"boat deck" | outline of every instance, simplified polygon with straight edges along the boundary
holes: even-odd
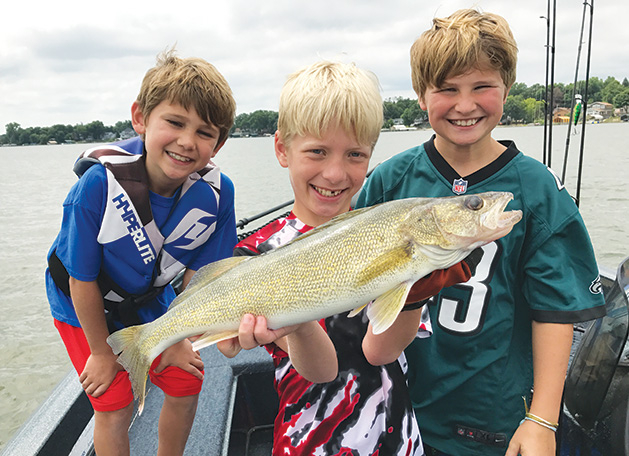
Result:
[[[234,359],[226,359],[213,345],[200,351],[206,367],[204,385],[199,397],[197,413],[184,454],[201,456],[238,455],[256,456],[270,454],[272,443],[272,433],[273,421],[277,411],[277,397],[273,387],[273,365],[271,359],[263,348],[242,352]],[[3,452],[3,456],[50,455],[67,454],[71,456],[93,455],[93,419],[91,407],[79,383],[75,372],[71,371],[14,437]],[[143,413],[134,417],[130,430],[131,455],[156,455],[158,442],[157,425],[164,393],[149,382],[147,386],[147,396]]]

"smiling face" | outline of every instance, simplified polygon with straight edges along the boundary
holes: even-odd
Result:
[[[361,187],[367,171],[372,150],[371,145],[362,145],[357,142],[353,134],[349,134],[340,126],[331,126],[324,131],[321,139],[311,135],[295,136],[286,144],[277,132],[275,138],[275,151],[280,165],[288,169],[295,197],[293,212],[304,223],[311,226],[317,226],[350,209],[351,198]]]
[[[132,123],[135,130],[138,134],[143,135],[147,154],[146,163],[150,190],[163,196],[172,196],[178,187],[187,179],[188,175],[203,168],[216,154],[222,145],[218,143],[219,131],[217,127],[202,120],[194,109],[187,110],[178,104],[163,101],[152,110],[148,119],[143,115],[136,102],[132,107]]]
[[[428,111],[429,121],[437,136],[435,145],[442,154],[454,153],[462,151],[471,152],[490,150],[494,151],[496,142],[491,138],[491,133],[501,119],[508,91],[499,72],[495,70],[485,69],[473,69],[463,74],[447,78],[440,87],[428,87],[420,100],[420,108]]]

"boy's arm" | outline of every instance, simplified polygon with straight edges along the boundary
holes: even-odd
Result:
[[[312,321],[295,326],[295,330],[280,340],[278,346],[288,353],[292,363],[299,374],[306,379],[314,383],[325,383],[334,380],[338,374],[338,361],[335,348],[332,342],[325,331],[318,322]]]
[[[112,351],[106,340],[109,334],[105,317],[103,300],[100,289],[96,281],[83,281],[70,277],[69,282],[71,295],[73,303],[91,352],[83,371],[79,377],[82,386],[86,393],[96,397],[104,393],[111,384],[117,372],[123,369],[117,361],[117,357]]]
[[[568,365],[573,333],[573,324],[565,324],[543,323],[533,321],[532,328],[533,363],[534,373],[534,393],[530,408],[530,413],[551,423],[557,423],[559,418],[563,388]],[[508,450],[505,456],[516,456],[520,454],[524,456],[555,456],[555,432],[535,422],[526,420],[517,429],[510,442]]]
[[[318,322],[314,321],[272,330],[267,327],[266,317],[247,314],[241,320],[238,337],[218,342],[217,347],[226,357],[233,357],[242,349],[249,350],[261,345],[265,345],[273,343],[288,354],[294,367],[301,376],[314,383],[324,383],[334,380],[338,374],[338,363],[335,347],[325,331]]]
[[[362,346],[363,352],[368,362],[375,366],[388,364],[398,359],[402,352],[413,340],[416,337],[421,320],[422,308],[418,308],[410,311],[404,311],[400,313],[392,325],[387,330],[380,334],[374,335],[371,323],[368,326],[368,330],[363,339]]]
[[[378,335],[373,334],[372,327],[370,323],[362,344],[364,355],[372,365],[384,365],[395,361],[406,347],[412,342],[416,335],[421,321],[421,312],[422,302],[437,294],[444,288],[468,281],[474,273],[477,265],[482,257],[482,249],[478,248],[462,261],[447,269],[437,270],[417,281],[412,287],[407,298],[406,306],[413,306],[400,313],[391,327],[384,332]]]
[[[184,290],[188,285],[193,276],[196,272],[196,270],[194,270],[187,268],[184,273],[182,280],[182,288],[180,289]]]

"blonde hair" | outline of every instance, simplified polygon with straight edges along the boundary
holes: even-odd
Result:
[[[352,132],[359,144],[375,146],[383,123],[383,105],[377,78],[373,73],[360,69],[356,65],[327,61],[321,61],[298,70],[289,76],[281,92],[279,106],[278,129],[280,136],[288,146],[295,135],[302,136],[308,134],[321,138],[326,128],[340,126],[348,133]]]
[[[516,80],[517,45],[507,22],[503,17],[490,13],[482,13],[474,9],[462,9],[443,19],[437,18],[433,19],[433,26],[419,37],[411,47],[411,65],[413,89],[421,99],[429,87],[441,87],[445,80],[450,77],[461,75],[472,69],[491,69],[499,72],[506,87],[510,88]]]
[[[175,51],[171,49],[158,55],[156,66],[148,70],[143,80],[137,100],[138,106],[143,115],[147,120],[154,108],[162,102],[178,103],[186,109],[194,108],[201,119],[218,127],[220,132],[217,145],[221,144],[226,140],[234,121],[236,106],[230,86],[218,70],[205,60],[198,58],[189,58],[183,59],[176,56]]]

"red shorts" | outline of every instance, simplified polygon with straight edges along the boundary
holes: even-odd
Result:
[[[202,381],[196,377],[178,367],[172,366],[167,367],[159,373],[153,372],[161,360],[161,354],[153,362],[149,371],[150,380],[166,394],[175,397],[181,397],[199,394],[202,386]],[[133,401],[132,387],[127,372],[123,370],[118,372],[109,388],[97,398],[87,395],[95,411],[103,412],[123,409]],[[82,373],[91,352],[82,328],[75,327],[54,319],[54,324],[60,334],[75,369],[79,375]]]

